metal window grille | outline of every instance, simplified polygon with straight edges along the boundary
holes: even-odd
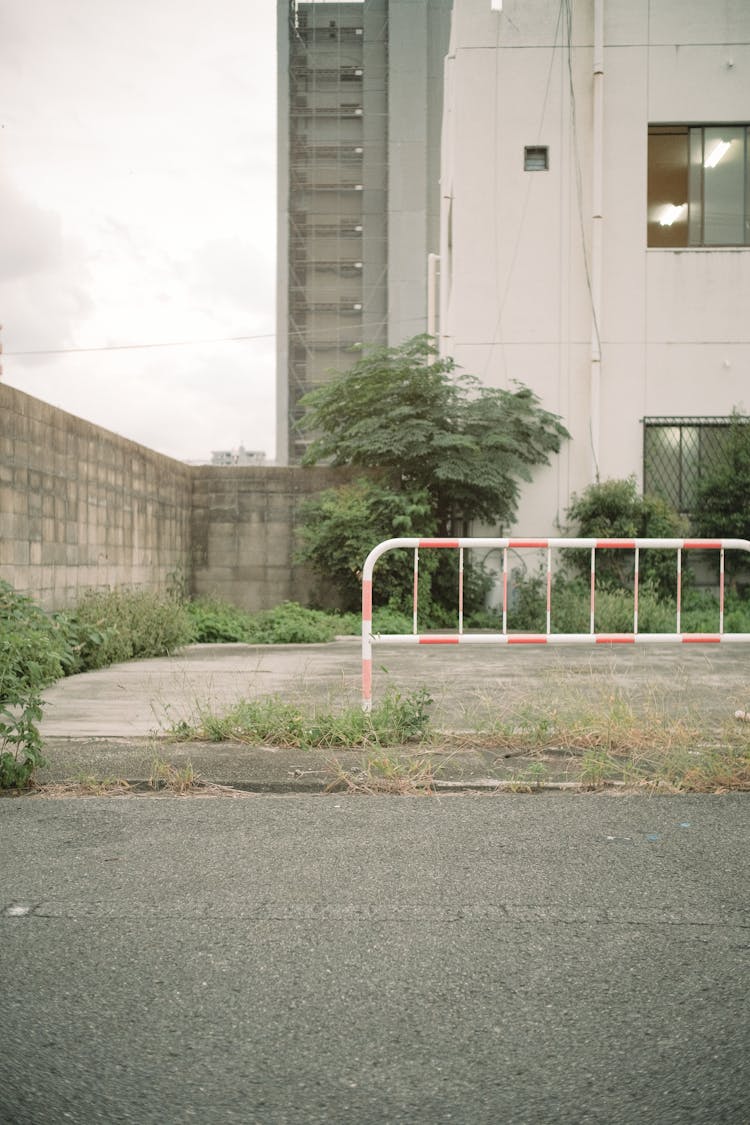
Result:
[[[698,486],[707,474],[721,466],[726,455],[726,445],[732,420],[728,417],[644,417],[643,471],[644,493],[662,496],[680,513],[689,516],[696,512]]]

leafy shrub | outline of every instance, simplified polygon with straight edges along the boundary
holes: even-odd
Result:
[[[423,490],[401,491],[380,480],[363,478],[335,489],[330,489],[307,501],[302,508],[301,546],[297,558],[327,580],[333,582],[347,611],[356,611],[361,603],[361,568],[371,549],[381,541],[394,537],[426,536],[433,533],[436,526],[427,492]],[[376,565],[377,580],[374,587],[374,595],[379,605],[391,603],[404,609],[404,598],[411,590],[413,567],[412,551],[399,550],[387,553]],[[438,560],[427,557],[420,576],[424,583],[424,594],[429,594],[429,576]]]
[[[249,639],[251,643],[264,644],[321,643],[333,640],[337,632],[337,617],[324,611],[308,609],[296,603],[288,602],[273,609],[252,615]]]
[[[217,599],[199,599],[186,606],[192,627],[192,639],[198,643],[218,643],[237,642],[259,644],[320,643],[331,641],[336,635],[344,633],[357,634],[360,629],[360,621],[356,614],[342,615],[307,608],[293,602],[287,602],[272,609],[252,614]]]
[[[138,658],[166,655],[192,639],[191,623],[185,607],[169,596],[149,591],[110,590],[105,592],[92,591],[86,594],[66,622],[74,643],[76,658],[76,671],[97,669],[111,664]]]
[[[191,622],[192,638],[196,643],[221,643],[248,642],[251,625],[251,615],[230,604],[217,599],[200,598],[186,604],[186,608]]]
[[[31,782],[35,768],[43,764],[38,726],[42,714],[41,693],[44,686],[62,675],[67,653],[65,638],[46,614],[28,598],[14,590],[7,582],[0,581],[0,788],[24,787]]]
[[[590,626],[590,585],[558,574],[553,580],[551,627],[554,633],[588,633]],[[508,613],[508,629],[543,633],[546,628],[546,579],[542,573],[516,581],[514,603]],[[595,603],[595,630],[604,633],[633,632],[634,601],[632,590],[597,588]],[[655,584],[647,582],[639,586],[638,631],[642,633],[672,633],[676,631],[676,598],[662,596]],[[719,598],[711,592],[690,590],[685,593],[681,609],[681,629],[682,633],[717,632],[719,628]],[[730,592],[725,601],[724,627],[726,632],[750,632],[750,601]]]
[[[565,533],[584,538],[680,538],[686,534],[685,521],[660,497],[639,495],[634,476],[626,479],[609,480],[591,485],[579,496],[574,496],[566,514],[574,529],[566,528]],[[650,582],[661,596],[670,597],[675,595],[676,579],[673,552],[654,549],[640,551],[640,579],[644,585]],[[634,551],[608,549],[597,551],[597,582],[602,588],[617,589],[633,585]],[[585,551],[573,550],[562,553],[566,566],[583,578],[587,576],[590,563]]]
[[[709,538],[750,538],[750,417],[734,410],[721,460],[702,475],[697,491],[695,511],[692,521],[696,534]],[[727,572],[730,576],[747,567],[747,556],[738,552],[728,552],[726,560]]]
[[[373,610],[373,632],[385,634],[398,634],[411,633],[413,626],[413,617],[393,607],[387,606]]]

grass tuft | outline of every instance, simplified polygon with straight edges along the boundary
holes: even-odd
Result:
[[[241,701],[225,714],[219,715],[207,710],[201,712],[195,725],[182,721],[171,728],[168,734],[178,741],[198,740],[216,742],[234,741],[256,746],[274,746],[290,749],[320,749],[327,750],[394,746],[425,740],[429,734],[429,707],[433,701],[425,689],[405,695],[393,690],[368,715],[358,707],[348,707],[338,711],[302,707],[273,696],[251,701]]]

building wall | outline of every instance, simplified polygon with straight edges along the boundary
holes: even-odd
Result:
[[[282,465],[301,461],[307,438],[298,429],[300,396],[329,379],[331,370],[346,370],[356,357],[351,345],[395,344],[426,330],[426,254],[437,251],[439,239],[439,156],[443,61],[448,42],[451,0],[365,0],[361,2],[319,3],[314,0],[277,0],[279,73],[278,121],[279,221],[278,230],[277,459]]]
[[[119,587],[164,590],[180,578],[192,593],[219,596],[250,610],[270,608],[286,600],[335,602],[334,594],[294,560],[299,506],[304,499],[347,478],[346,471],[327,469],[189,466],[161,455],[0,383],[0,577],[51,611],[73,607],[86,590]]]
[[[502,12],[492,12],[486,0],[455,0],[450,53],[447,63],[443,142],[441,348],[490,385],[509,387],[514,379],[532,386],[547,408],[561,414],[573,436],[551,468],[542,470],[524,493],[516,528],[527,534],[552,532],[572,497],[595,479],[642,473],[643,416],[728,415],[734,406],[750,408],[750,248],[648,249],[646,243],[647,141],[649,124],[747,122],[750,118],[750,7],[741,0],[725,0],[709,6],[694,0],[603,0],[603,67],[602,218],[594,220],[594,0],[573,0],[570,35],[559,0],[505,0]],[[547,172],[523,171],[525,145],[548,145],[550,166]],[[592,306],[599,293],[600,374],[590,360],[596,345]],[[597,272],[593,233],[596,223],[601,229],[601,269]]]

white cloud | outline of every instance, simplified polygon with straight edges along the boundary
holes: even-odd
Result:
[[[27,0],[4,14],[4,50],[0,65],[0,142],[10,179],[0,190],[6,242],[0,246],[0,321],[4,323],[5,377],[9,383],[160,450],[186,458],[239,444],[273,453],[274,341],[30,357],[12,352],[271,334],[274,327],[275,264],[275,5],[268,0],[219,0],[210,6],[184,0],[65,0]]]

